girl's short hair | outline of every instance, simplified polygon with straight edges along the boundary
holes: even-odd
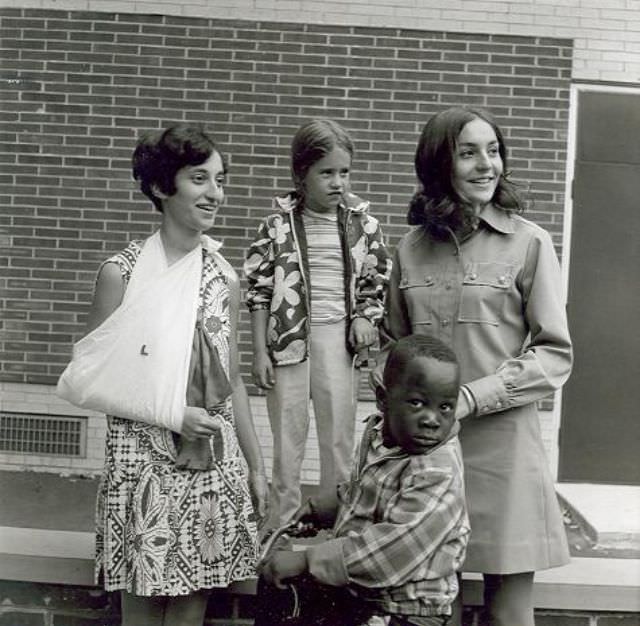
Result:
[[[467,107],[453,107],[434,115],[423,128],[417,145],[414,162],[416,174],[420,182],[420,188],[411,200],[407,217],[409,225],[422,225],[437,238],[444,238],[449,229],[455,232],[464,223],[465,211],[469,213],[469,208],[464,206],[454,190],[452,176],[454,164],[454,159],[458,138],[465,125],[475,119],[481,119],[491,126],[495,133],[498,143],[498,149],[503,165],[503,174],[499,180],[492,200],[496,207],[509,212],[522,212],[523,203],[513,182],[508,180],[508,164],[507,151],[502,131],[491,114],[483,109]]]
[[[193,166],[203,164],[215,151],[220,155],[226,173],[227,166],[225,158],[218,148],[212,136],[202,128],[185,124],[175,124],[163,130],[145,133],[138,141],[132,157],[132,171],[134,179],[139,183],[141,191],[151,200],[158,211],[162,212],[162,202],[154,193],[154,187],[169,196],[176,192],[175,181],[177,172],[185,166]]]
[[[294,184],[298,193],[302,194],[302,183],[310,167],[316,162],[328,154],[336,147],[343,149],[353,158],[354,152],[353,142],[347,131],[339,124],[329,119],[322,118],[312,120],[302,125],[294,135],[291,146],[291,173]]]

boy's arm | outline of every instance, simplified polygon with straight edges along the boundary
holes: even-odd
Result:
[[[413,577],[431,561],[436,551],[441,550],[451,531],[465,518],[464,497],[460,476],[455,475],[452,471],[436,469],[408,476],[398,492],[391,500],[387,508],[390,512],[389,519],[369,526],[359,535],[352,534],[324,542],[307,550],[308,570],[315,578],[326,584],[341,586],[351,583],[370,588],[394,587],[402,584]],[[458,547],[459,554],[452,554],[446,561],[450,564],[453,559],[461,559],[464,552],[464,536]],[[450,574],[448,570],[440,575]],[[445,550],[452,550],[448,545]]]

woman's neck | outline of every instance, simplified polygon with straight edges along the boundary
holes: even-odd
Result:
[[[169,265],[177,261],[196,248],[201,243],[201,232],[196,232],[190,233],[180,232],[167,226],[164,222],[160,228],[160,236],[164,248],[167,261]]]

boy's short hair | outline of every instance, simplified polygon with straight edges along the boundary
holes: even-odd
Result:
[[[412,334],[397,340],[391,349],[386,362],[383,374],[383,385],[388,391],[393,385],[411,360],[417,357],[427,357],[454,364],[459,367],[458,359],[452,349],[439,339],[429,335],[419,334]]]

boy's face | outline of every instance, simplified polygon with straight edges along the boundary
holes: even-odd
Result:
[[[404,371],[399,373],[393,385],[386,392],[382,389],[384,410],[384,424],[383,431],[387,447],[398,446],[411,454],[420,454],[442,442],[449,434],[455,421],[455,414],[459,385],[459,372],[457,364],[420,356],[410,360]]]

